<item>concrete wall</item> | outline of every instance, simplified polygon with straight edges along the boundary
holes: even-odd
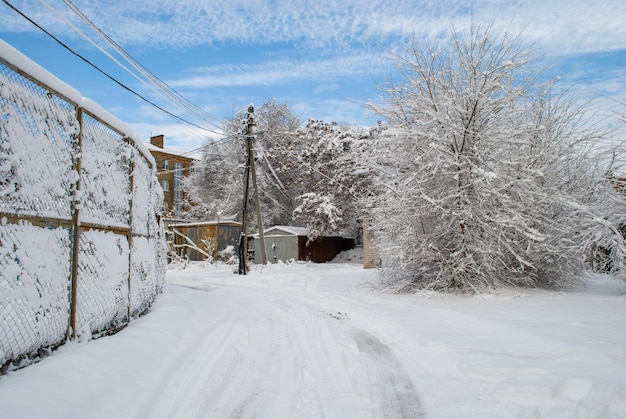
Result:
[[[363,258],[364,268],[368,269],[373,268],[379,267],[381,260],[379,252],[375,238],[373,234],[370,229],[369,218],[365,217],[363,221]]]

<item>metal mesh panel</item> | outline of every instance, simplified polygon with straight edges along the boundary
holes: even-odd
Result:
[[[152,208],[150,200],[150,184],[152,172],[145,159],[138,153],[134,153],[133,166],[133,201],[135,204],[142,203],[147,203],[148,208],[144,205],[133,205],[131,217],[132,222],[131,227],[134,233],[148,235],[149,231],[149,220],[157,214],[158,208]]]
[[[154,254],[153,244],[146,237],[135,237],[132,239],[131,256],[131,278],[130,276],[131,315],[135,316],[145,311],[153,303],[156,293],[156,283],[152,278],[156,278],[157,263],[157,259]]]
[[[108,232],[92,230],[83,232],[80,236],[80,244],[78,274],[77,329],[77,335],[97,333],[110,328],[114,328],[127,321],[128,302],[129,248],[127,236]]]
[[[77,179],[72,160],[75,153],[75,137],[78,132],[75,106],[53,94],[0,63],[0,179],[0,211],[25,214],[71,218],[70,196],[71,190]]]
[[[130,160],[132,152],[130,145],[123,141],[123,137],[112,129],[87,114],[83,116],[83,132],[81,160],[81,200],[82,204],[81,219],[87,222],[116,226],[128,226],[130,211]]]
[[[155,250],[153,250],[157,261],[155,281],[157,294],[161,292],[164,284],[167,266],[167,256],[169,249],[165,236],[164,228],[160,221],[160,217],[156,216],[148,219],[149,226],[151,248]],[[163,205],[163,191],[156,176],[153,175],[150,183],[150,192],[148,203],[148,207],[153,210],[155,214],[161,214]]]
[[[150,182],[150,194],[146,203],[147,207],[155,214],[161,214],[164,203],[163,192],[157,177],[153,175]],[[160,219],[157,215],[153,217],[149,217],[148,222],[149,231],[151,236],[154,236],[162,231],[162,227],[160,224]]]
[[[8,225],[0,225],[0,365],[23,354],[29,354],[41,348],[53,346],[64,341],[69,321],[69,274],[70,246],[69,231],[63,228],[49,229],[28,225]],[[65,260],[65,264],[58,263]]]
[[[161,290],[165,273],[165,244],[159,218],[162,196],[154,171],[144,156],[118,131],[41,84],[30,80],[24,71],[12,70],[10,56],[0,60],[0,373],[5,372],[13,362],[36,355],[41,350],[64,342],[69,332],[89,336],[116,329],[146,310]],[[62,91],[63,83],[54,83],[54,76],[46,75],[45,79]],[[71,254],[78,236],[78,250],[76,256]],[[67,94],[75,100],[80,100],[76,91]]]

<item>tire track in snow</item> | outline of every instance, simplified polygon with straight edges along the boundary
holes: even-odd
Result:
[[[369,361],[367,366],[368,372],[373,382],[379,385],[373,389],[372,397],[376,398],[380,394],[382,406],[382,417],[387,418],[421,418],[425,417],[419,398],[410,379],[404,371],[402,366],[389,347],[371,334],[363,330],[353,330],[353,337],[362,353],[366,355]]]
[[[258,401],[271,400],[272,386],[264,381],[276,373],[275,369],[282,367],[276,357],[283,356],[288,360],[290,355],[285,353],[271,336],[280,336],[281,332],[275,330],[274,323],[264,308],[259,309],[255,304],[240,293],[224,293],[219,289],[213,291],[212,295],[225,301],[225,315],[216,322],[210,320],[206,330],[186,346],[175,359],[169,360],[159,383],[154,389],[150,398],[144,402],[136,418],[172,418],[255,417],[250,411],[254,411]]]
[[[256,377],[256,388],[258,392],[249,398],[252,402],[238,407],[235,418],[256,418],[260,417],[275,418],[305,419],[312,418],[339,418],[343,416],[334,406],[325,405],[325,399],[322,395],[332,388],[336,378],[328,365],[319,365],[314,361],[320,358],[320,353],[327,353],[318,335],[322,333],[330,333],[329,327],[335,326],[334,322],[326,320],[325,316],[298,301],[291,301],[271,293],[257,291],[252,294],[238,294],[241,299],[253,298],[246,306],[253,304],[266,316],[271,316],[273,340],[277,342],[278,355],[266,361],[272,366],[267,369],[274,374],[265,374]]]
[[[345,391],[359,393],[367,389],[376,409],[361,417],[382,418],[424,418],[425,414],[419,398],[412,382],[398,359],[391,349],[372,334],[364,330],[349,328],[349,315],[336,310],[334,299],[329,300],[313,298],[308,285],[305,294],[292,293],[289,300],[278,298],[271,298],[273,308],[281,313],[280,317],[286,321],[294,368],[297,376],[296,386],[304,388],[294,393],[301,400],[295,400],[289,417],[323,417],[338,418],[343,416],[331,406],[325,405],[319,394],[315,394],[326,379],[334,382],[333,390],[347,398]],[[339,342],[355,341],[358,352],[348,351],[353,357],[346,360],[344,351],[337,348]],[[297,361],[302,358],[325,358],[325,365],[315,365],[315,371],[309,370],[313,366]],[[343,381],[343,386],[337,382],[345,380],[345,375],[352,375],[355,380],[360,374],[362,381],[357,384]],[[343,412],[359,407],[355,404]],[[358,401],[358,396],[350,400],[354,402]],[[306,393],[305,404],[301,399]]]
[[[299,368],[303,358],[302,338],[305,331],[293,326],[306,317],[307,310],[283,299],[237,287],[225,287],[220,289],[214,289],[212,294],[226,301],[227,312],[217,325],[210,326],[187,346],[177,357],[169,362],[159,385],[153,390],[152,395],[143,405],[136,418],[213,418],[312,417],[301,414],[312,401],[298,390],[302,383],[302,372]],[[313,400],[313,410],[319,408],[319,400]]]
[[[251,288],[248,284],[211,287],[212,301],[219,300],[224,306],[224,315],[217,321],[210,321],[206,329],[174,358],[168,362],[161,382],[155,388],[136,418],[291,418],[423,418],[421,406],[413,385],[393,352],[371,333],[351,328],[349,314],[338,311],[336,299],[326,295],[319,295],[310,282],[303,289],[293,288],[286,295],[282,289]]]
[[[390,348],[369,332],[349,328],[349,315],[337,310],[335,298],[321,297],[309,283],[303,293],[293,288],[288,299],[268,290],[255,290],[253,304],[264,312],[269,309],[280,321],[283,341],[288,345],[287,358],[279,357],[289,370],[290,382],[293,387],[289,393],[290,400],[285,403],[290,408],[281,411],[282,415],[261,417],[320,418],[366,417],[371,418],[425,418],[419,398],[411,381],[400,362]],[[238,410],[238,417],[255,417],[249,409]],[[311,364],[311,360],[318,360],[316,364]],[[352,350],[350,342],[356,343]]]
[[[244,355],[238,351],[229,351],[226,342],[230,342],[242,331],[242,326],[234,323],[229,313],[228,318],[217,327],[209,329],[193,341],[183,352],[170,362],[151,398],[144,405],[137,418],[199,417],[198,411],[202,409],[202,403],[198,403],[197,396],[194,390],[211,386],[211,382],[219,381],[226,371],[233,373],[241,363]]]

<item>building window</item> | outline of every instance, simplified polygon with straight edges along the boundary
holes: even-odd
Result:
[[[175,212],[178,216],[182,210],[182,205],[183,171],[183,163],[174,162],[174,202]]]
[[[167,159],[163,161],[163,170],[169,170],[169,159],[168,161]]]
[[[162,180],[162,187],[163,191],[168,192],[169,192],[170,188],[169,181],[167,180]]]

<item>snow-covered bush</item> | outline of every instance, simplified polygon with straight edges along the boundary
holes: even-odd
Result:
[[[233,245],[227,245],[223,250],[219,251],[219,255],[220,261],[230,265],[234,265],[238,264],[238,257],[237,252],[234,247]]]
[[[416,39],[397,60],[406,73],[404,83],[385,85],[388,102],[371,106],[389,122],[379,130],[377,144],[380,173],[379,193],[375,198],[375,224],[382,251],[387,255],[384,264],[385,280],[398,289],[420,287],[477,291],[502,286],[568,286],[575,278],[575,273],[582,269],[590,246],[600,241],[609,243],[615,251],[614,263],[622,265],[624,258],[623,240],[617,229],[624,211],[624,201],[606,179],[607,161],[601,134],[588,123],[586,109],[567,89],[560,90],[535,65],[535,57],[524,45],[520,36],[474,27],[467,33],[452,31],[448,39],[436,43]]]

